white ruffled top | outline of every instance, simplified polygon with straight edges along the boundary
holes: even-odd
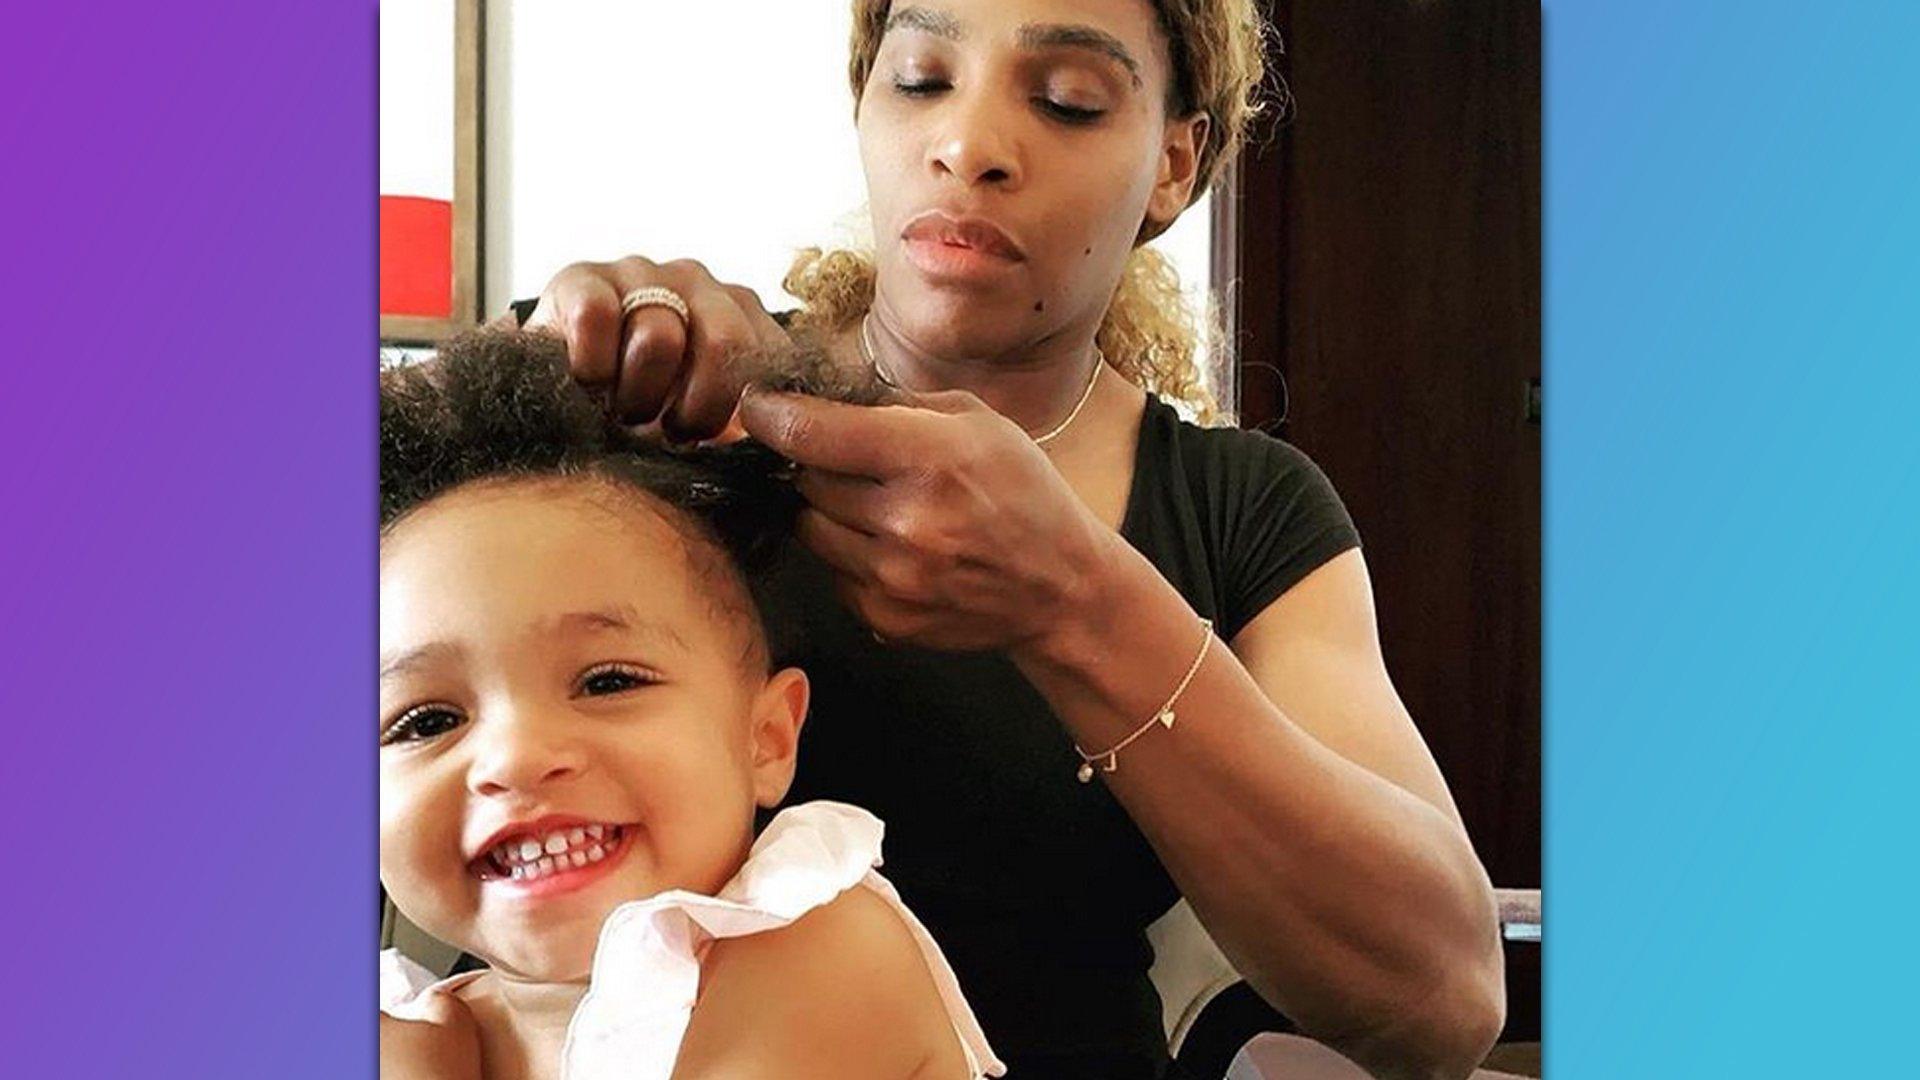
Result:
[[[862,809],[837,802],[815,801],[784,809],[762,830],[740,871],[713,897],[677,890],[618,906],[602,925],[586,994],[570,1023],[564,1051],[564,1076],[569,1080],[669,1080],[699,989],[700,963],[712,941],[779,929],[855,887],[867,888],[884,899],[908,927],[928,967],[966,1057],[971,1079],[1003,1076],[1006,1068],[993,1054],[939,946],[875,868],[881,865],[882,821]],[[404,1017],[433,977],[424,969],[389,950],[381,956],[382,1010]],[[436,984],[449,990],[479,973],[469,973]]]

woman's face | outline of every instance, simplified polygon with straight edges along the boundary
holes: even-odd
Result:
[[[566,982],[586,977],[601,923],[616,905],[677,887],[712,894],[732,875],[750,845],[753,808],[784,795],[807,697],[800,673],[752,674],[741,658],[749,637],[736,614],[714,601],[708,577],[692,567],[681,536],[655,514],[588,481],[484,483],[445,494],[400,522],[382,543],[380,577],[380,877],[401,910],[424,930],[525,978]]]
[[[890,23],[861,99],[858,124],[875,237],[880,311],[918,346],[936,355],[987,359],[1023,350],[1067,329],[1097,327],[1144,220],[1169,221],[1187,204],[1205,119],[1169,119],[1165,106],[1172,77],[1166,44],[1148,0],[900,0],[891,7]]]

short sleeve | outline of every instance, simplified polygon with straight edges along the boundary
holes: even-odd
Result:
[[[1348,513],[1324,472],[1298,448],[1258,431],[1225,432],[1211,466],[1214,494],[1223,513],[1220,523],[1221,567],[1224,584],[1221,637],[1231,638],[1294,585],[1338,554],[1359,546],[1360,538]]]

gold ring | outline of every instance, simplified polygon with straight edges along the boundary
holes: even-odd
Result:
[[[673,311],[685,324],[689,317],[689,309],[684,299],[672,289],[655,285],[635,288],[622,296],[620,304],[623,320],[640,308],[653,306],[664,307]]]

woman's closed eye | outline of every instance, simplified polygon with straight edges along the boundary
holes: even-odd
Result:
[[[1111,103],[1109,93],[1100,88],[1105,80],[1088,77],[1076,68],[1051,70],[1033,83],[1031,100],[1043,113],[1067,123],[1088,124],[1098,120],[1106,114]]]
[[[1036,106],[1055,119],[1072,124],[1091,124],[1105,115],[1105,110],[1074,105],[1042,94],[1033,99]]]
[[[662,681],[658,675],[638,665],[622,662],[610,662],[594,665],[581,674],[576,681],[576,697],[603,697],[627,692],[658,684]]]
[[[414,705],[402,711],[381,731],[380,746],[430,740],[453,730],[465,722],[465,716],[457,707],[444,703],[431,702]]]
[[[911,97],[929,97],[951,89],[951,84],[944,79],[921,76],[896,76],[892,82],[893,89],[902,96]]]
[[[1032,102],[1042,113],[1053,119],[1064,123],[1078,125],[1092,124],[1105,115],[1106,110],[1077,105],[1050,95],[1042,94],[1033,96]],[[896,78],[892,85],[896,93],[909,98],[931,98],[952,89],[951,84],[944,79],[928,78]]]

